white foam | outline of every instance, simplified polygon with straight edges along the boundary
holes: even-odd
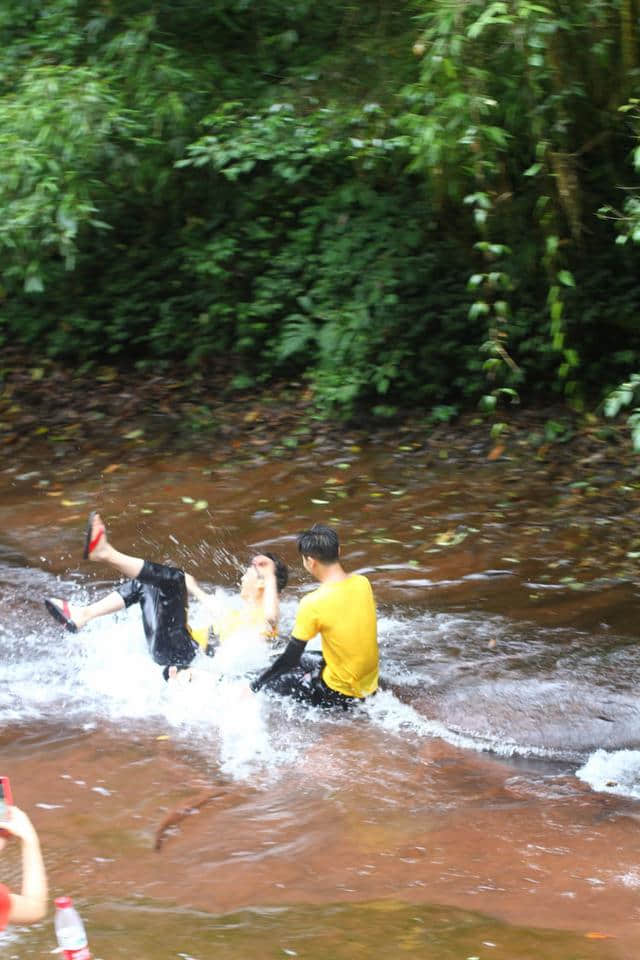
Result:
[[[21,932],[27,932],[27,928],[19,928],[14,925],[10,927],[0,931],[0,950],[2,950],[2,956],[7,958],[7,960],[19,960],[19,954],[5,954],[3,948],[8,948],[13,947],[20,943],[22,939]]]
[[[199,654],[194,662],[192,683],[164,683],[159,677],[160,669],[149,657],[137,609],[133,608],[111,617],[93,621],[77,635],[64,634],[43,664],[44,672],[32,659],[11,664],[13,688],[21,692],[13,714],[20,719],[46,717],[62,709],[67,720],[84,723],[132,721],[150,723],[185,741],[207,756],[233,778],[244,779],[258,773],[273,776],[279,767],[295,760],[317,737],[317,719],[297,704],[253,695],[248,689],[248,677],[266,666],[270,653],[269,646],[249,633],[239,634],[220,647],[213,659]],[[431,683],[425,673],[404,664],[404,655],[415,645],[418,656],[424,658],[424,633],[434,638],[430,658],[446,667],[448,659],[438,646],[470,633],[469,618],[425,614],[412,619],[391,614],[379,617],[380,636],[395,656],[384,661],[392,680],[409,687]],[[428,719],[412,706],[401,702],[390,690],[382,691],[363,708],[376,727],[395,736],[413,735],[442,738],[455,745],[477,750],[491,750],[507,756],[520,752],[518,745],[453,730],[439,721]],[[281,634],[287,636],[297,603],[292,599],[283,604]],[[193,623],[206,617],[206,612],[193,605]],[[219,590],[222,601],[234,605],[235,598]],[[495,633],[496,625],[482,625],[481,633]],[[11,703],[2,704],[4,717],[11,718]],[[394,636],[403,640],[394,650]]]
[[[439,738],[455,746],[480,752],[490,752],[506,758],[520,756],[533,756],[544,759],[557,758],[557,751],[531,745],[524,745],[508,739],[491,738],[484,735],[457,731],[436,720],[432,720],[422,715],[410,705],[403,703],[390,691],[380,690],[364,707],[371,720],[385,730],[398,734],[408,731],[427,738]]]
[[[265,666],[272,651],[254,636],[240,634],[221,646],[213,659],[197,654],[191,684],[165,684],[148,652],[137,607],[119,614],[93,621],[77,635],[63,632],[47,620],[45,633],[25,633],[23,627],[0,628],[4,681],[0,688],[0,720],[3,724],[61,717],[82,728],[126,723],[180,740],[233,778],[272,777],[305,754],[309,747],[321,741],[327,724],[344,723],[345,716],[309,710],[293,702],[248,692],[248,679]],[[576,760],[580,753],[564,754],[571,741],[564,727],[564,713],[584,719],[575,703],[592,702],[602,652],[584,660],[584,639],[563,632],[560,661],[549,640],[553,631],[523,627],[500,617],[407,611],[401,607],[380,613],[379,630],[383,689],[363,707],[359,715],[384,735],[412,741],[417,737],[440,738],[456,746],[501,755]],[[621,751],[623,771],[598,769],[592,757],[580,776],[596,788],[633,796],[640,796],[640,753]],[[73,606],[87,602],[86,590],[72,583],[46,583],[46,592],[68,597]],[[282,604],[281,637],[290,635],[298,598],[290,596]],[[636,674],[637,660],[627,658],[626,647],[621,662],[616,661],[616,678],[625,669]],[[206,621],[206,612],[194,603],[189,610],[194,625]],[[567,709],[557,721],[552,710],[558,699],[559,684]],[[229,592],[216,591],[225,605],[237,602]],[[579,662],[582,687],[576,684],[576,667]],[[623,707],[610,695],[619,718]],[[599,750],[593,757],[617,756]],[[488,652],[487,641],[497,641]]]
[[[624,886],[635,888],[640,887],[640,871],[633,869],[626,873],[617,877],[618,881]]]
[[[266,775],[282,763],[288,754],[288,745],[283,749],[269,731],[267,704],[263,697],[258,697],[249,690],[249,678],[268,664],[271,653],[270,646],[251,631],[239,631],[220,646],[212,659],[199,652],[193,662],[189,682],[184,674],[166,685],[160,677],[161,670],[149,657],[137,610],[130,610],[107,620],[93,621],[78,636],[78,662],[74,688],[77,698],[74,702],[77,710],[85,713],[90,706],[98,716],[110,721],[133,720],[152,721],[177,738],[184,738],[192,748],[209,758],[233,779],[244,779],[258,773]]]
[[[576,776],[590,786],[595,791],[615,794],[640,799],[640,750],[625,750],[608,751],[600,749],[590,755],[586,763],[576,772]]]

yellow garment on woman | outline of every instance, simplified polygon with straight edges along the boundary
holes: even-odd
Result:
[[[267,625],[263,611],[256,607],[245,607],[228,610],[205,627],[190,628],[191,635],[201,648],[206,650],[208,643],[217,637],[221,643],[228,641],[234,634],[239,633],[246,634],[250,632],[265,639],[273,639],[277,633]]]
[[[319,632],[322,638],[322,652],[325,662],[322,677],[327,686],[347,696],[362,698],[374,692],[378,685],[378,652],[376,610],[371,585],[365,576],[353,574],[335,583],[324,584],[300,600],[292,635],[296,639],[307,643]]]

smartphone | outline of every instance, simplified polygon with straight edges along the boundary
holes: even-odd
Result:
[[[9,817],[10,813],[9,808],[13,803],[10,782],[8,777],[4,776],[0,776],[0,821],[6,821]],[[8,836],[7,830],[0,830],[0,836]]]

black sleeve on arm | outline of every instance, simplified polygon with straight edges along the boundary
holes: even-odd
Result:
[[[251,688],[254,692],[258,692],[265,683],[286,672],[294,667],[299,663],[306,644],[305,642],[292,637],[285,649],[263,673],[250,684]]]

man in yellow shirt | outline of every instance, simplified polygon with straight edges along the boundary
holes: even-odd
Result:
[[[344,709],[374,693],[378,685],[378,653],[376,611],[371,585],[365,576],[346,573],[340,562],[338,535],[332,528],[318,524],[299,535],[297,543],[304,568],[320,583],[319,587],[300,601],[290,642],[284,652],[250,686],[255,693],[262,688],[319,706],[340,706]],[[322,639],[322,658],[319,668],[308,670],[302,657],[306,643],[319,633]]]

